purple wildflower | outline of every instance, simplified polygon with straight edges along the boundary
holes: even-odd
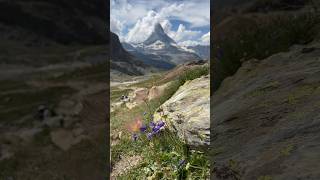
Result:
[[[178,169],[179,168],[184,165],[186,161],[184,160],[180,160],[178,165]]]
[[[152,133],[157,134],[158,134],[161,129],[165,124],[163,121],[159,121],[157,124],[153,123],[152,126],[149,127],[152,127]]]
[[[153,135],[153,133],[148,133],[147,136],[148,139],[151,140]]]
[[[142,125],[140,128],[140,129],[141,132],[145,132],[147,130],[147,126],[146,125]]]
[[[150,128],[153,128],[157,125],[153,122],[150,122],[149,124]]]
[[[138,135],[137,134],[133,134],[132,137],[133,140],[136,141],[138,137]]]
[[[161,127],[160,128],[157,124],[156,126],[152,128],[152,130],[154,133],[158,133],[158,131],[159,131]]]
[[[144,117],[147,113],[145,112],[143,113]]]
[[[157,126],[161,127],[160,128],[164,126],[165,124],[165,122],[161,120],[157,123]]]

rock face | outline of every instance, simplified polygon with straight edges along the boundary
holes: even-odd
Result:
[[[170,129],[177,133],[179,137],[191,146],[196,147],[207,147],[210,143],[210,80],[209,76],[206,76],[187,82],[182,86],[178,90],[172,97],[159,107],[153,118],[157,121],[161,119],[166,121]]]
[[[262,61],[252,60],[244,63],[234,76],[225,79],[220,88],[212,97],[213,105],[211,110],[213,118],[211,120],[212,130],[211,143],[215,155],[211,157],[215,162],[214,179],[225,179],[221,176],[233,177],[239,172],[240,179],[253,180],[268,177],[268,179],[320,179],[319,165],[320,155],[320,115],[319,111],[320,99],[320,43],[314,43],[307,46],[297,46],[292,48],[289,52],[276,54]],[[238,166],[229,167],[230,161]]]
[[[149,45],[154,43],[159,40],[166,44],[175,43],[175,41],[168,36],[164,31],[162,27],[159,23],[157,23],[154,28],[154,30],[152,34],[148,37],[148,39],[143,42],[145,45]]]
[[[164,92],[167,87],[168,87],[169,83],[166,83],[166,84],[159,86],[154,86],[150,88],[148,95],[148,100],[153,100],[151,99],[159,98]]]

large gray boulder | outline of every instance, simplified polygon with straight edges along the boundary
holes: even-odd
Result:
[[[213,153],[212,159],[215,163],[212,179],[244,179],[248,180],[267,179],[290,179],[294,180],[301,179],[320,179],[319,163],[320,159],[320,114],[319,110],[320,104],[320,43],[314,43],[307,46],[295,46],[288,52],[276,54],[260,61],[254,60],[244,62],[242,66],[233,77],[226,78],[219,89],[212,97],[212,118],[211,123],[212,131],[211,142]]]
[[[187,82],[182,86],[178,90],[172,97],[163,104],[162,104],[154,115],[155,122],[161,119],[165,121],[170,129],[175,132],[186,143],[192,147],[197,148],[207,148],[210,143],[210,80],[209,76],[204,76]]]

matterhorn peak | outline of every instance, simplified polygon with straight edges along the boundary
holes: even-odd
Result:
[[[160,41],[164,43],[164,44],[168,44],[175,43],[175,41],[168,36],[164,31],[160,23],[156,23],[154,27],[153,32],[151,34],[144,43],[145,45],[149,45],[156,42],[156,41]]]

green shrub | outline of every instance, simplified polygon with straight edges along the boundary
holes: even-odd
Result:
[[[185,72],[176,79],[178,80],[173,81],[168,89],[166,89],[166,93],[167,92],[161,99],[166,100],[170,98],[178,89],[181,86],[187,81],[193,80],[197,78],[200,78],[201,76],[208,75],[210,70],[209,67],[210,66],[201,66],[203,67],[198,67]]]

